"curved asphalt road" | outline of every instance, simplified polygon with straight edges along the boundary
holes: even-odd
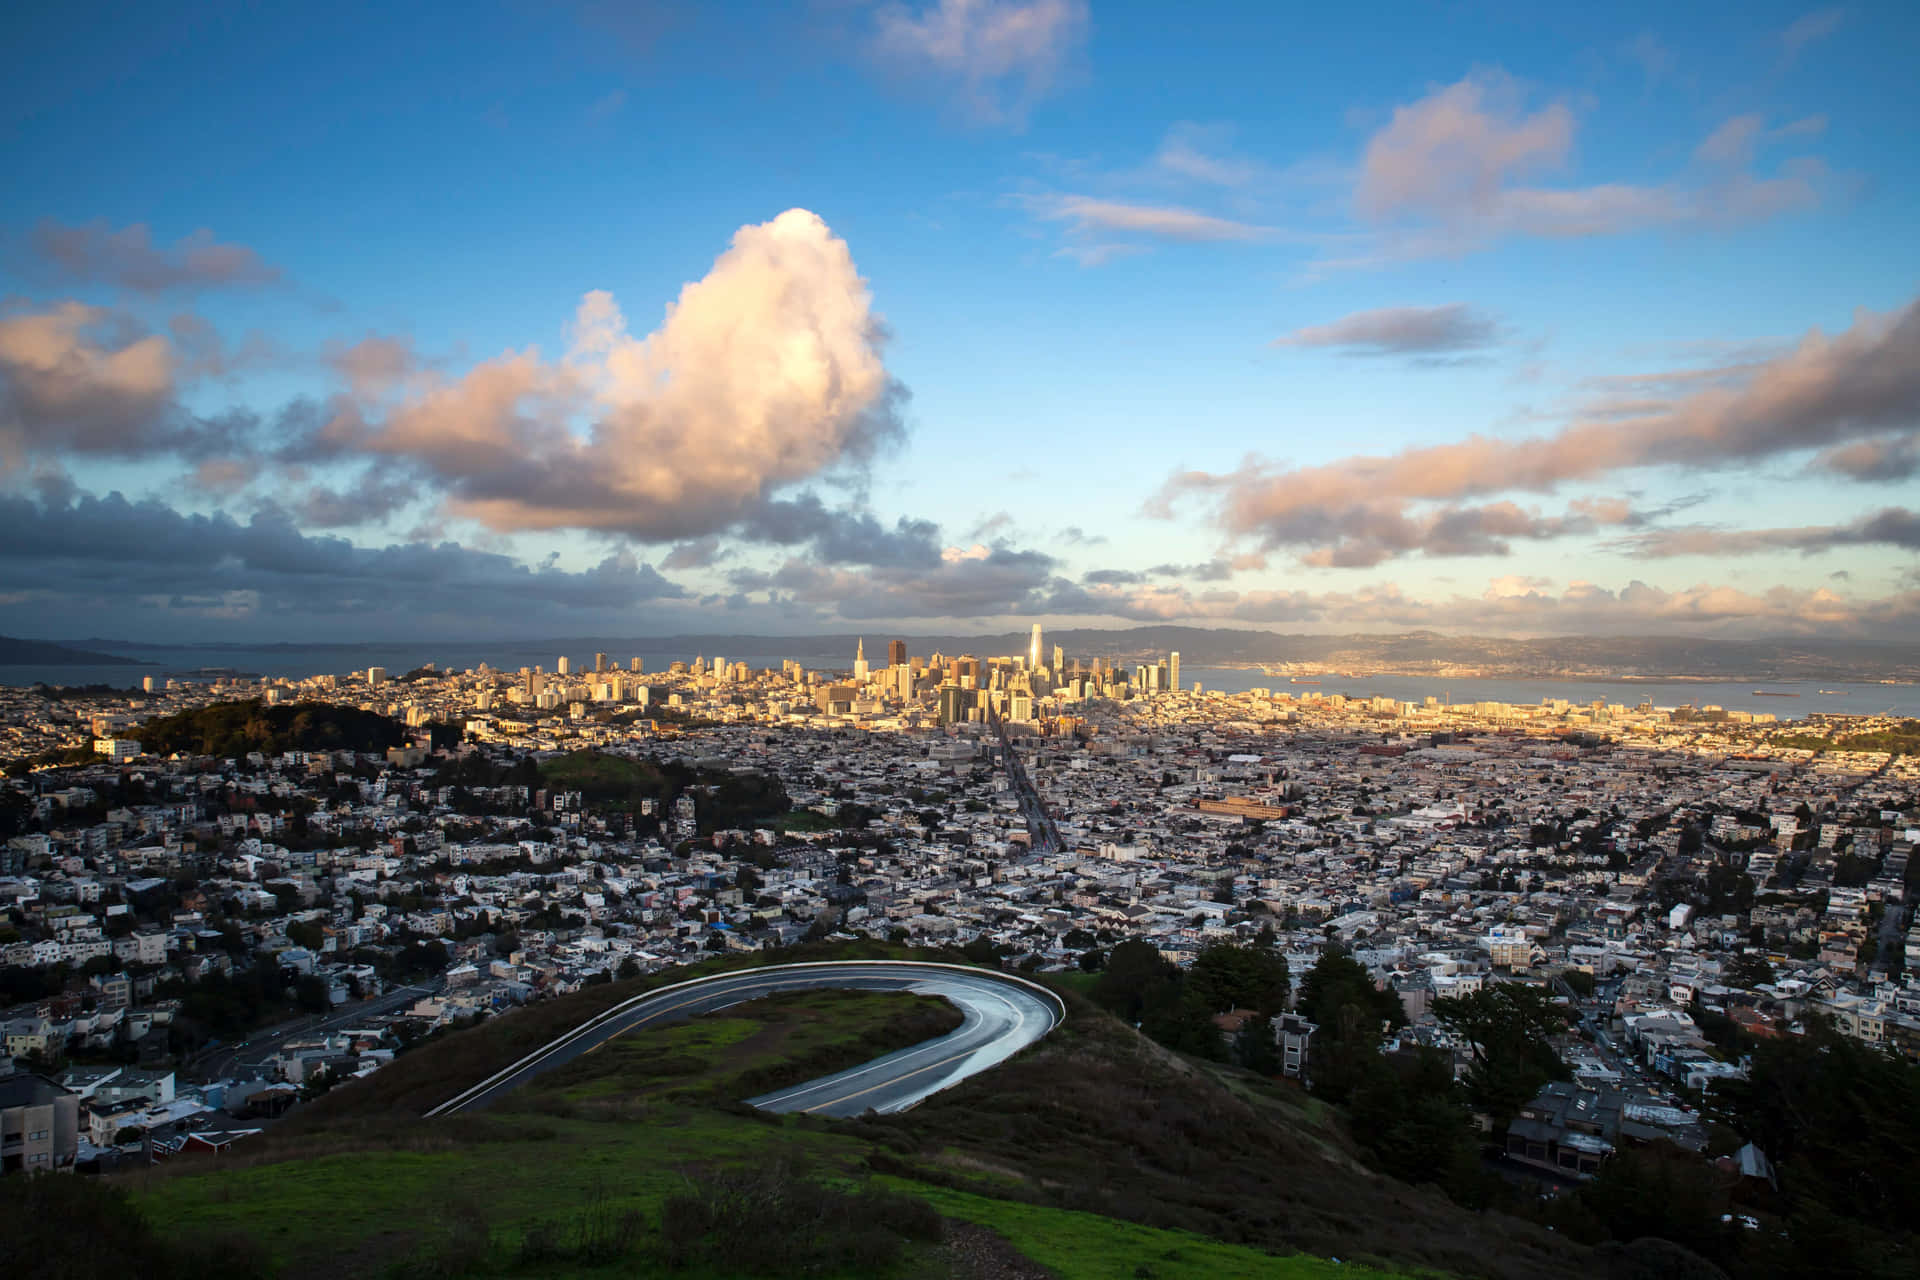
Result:
[[[961,1009],[964,1023],[955,1031],[837,1074],[747,1100],[751,1105],[775,1112],[804,1112],[841,1117],[906,1110],[926,1097],[1002,1061],[1049,1033],[1065,1016],[1059,997],[1036,985],[1014,977],[976,969],[919,962],[826,962],[764,967],[679,983],[637,996],[579,1026],[427,1113],[436,1116],[486,1107],[540,1073],[561,1066],[617,1036],[651,1026],[682,1020],[783,991],[829,988],[905,991],[945,998]]]

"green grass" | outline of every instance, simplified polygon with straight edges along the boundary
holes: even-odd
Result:
[[[882,1178],[882,1185],[924,1197],[946,1216],[979,1224],[998,1232],[1026,1256],[1056,1272],[1061,1280],[1128,1280],[1148,1276],[1156,1280],[1318,1280],[1335,1277],[1382,1277],[1409,1274],[1383,1271],[1302,1255],[1280,1256],[1179,1231],[1156,1229],[1088,1213],[995,1199],[893,1178]]]
[[[659,770],[647,762],[588,750],[575,752],[541,763],[540,768],[541,779],[551,786],[578,790],[597,795],[622,794],[641,789],[664,788],[665,780]]]
[[[1051,972],[1041,976],[1047,985],[1073,992],[1089,998],[1100,977],[1100,973],[1080,972]]]
[[[839,824],[831,817],[810,809],[795,809],[770,820],[763,821],[755,825],[766,826],[782,832],[803,833],[823,833],[839,829]]]
[[[820,990],[785,993],[735,1006],[725,1012],[620,1037],[533,1081],[528,1092],[554,1094],[576,1101],[607,1096],[740,1099],[851,1067],[948,1032],[961,1024],[961,1014],[944,1000],[898,992]]]
[[[539,1218],[563,1215],[597,1195],[617,1209],[637,1209],[655,1222],[664,1199],[685,1187],[685,1172],[707,1164],[772,1158],[775,1153],[851,1168],[862,1152],[857,1141],[796,1124],[779,1124],[692,1107],[663,1107],[632,1114],[624,1124],[518,1114],[491,1120],[499,1139],[420,1150],[360,1150],[253,1166],[238,1156],[227,1166],[208,1159],[199,1168],[172,1167],[130,1180],[140,1206],[165,1234],[179,1239],[239,1230],[253,1234],[282,1267],[364,1249],[401,1256],[442,1226],[451,1208],[478,1204],[509,1246],[521,1228]]]

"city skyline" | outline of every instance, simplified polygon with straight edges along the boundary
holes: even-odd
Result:
[[[1899,643],[1920,637],[1920,256],[1911,239],[1920,171],[1904,138],[1920,19],[1900,4],[1703,6],[1682,23],[1650,4],[1577,15],[1495,3],[1402,13],[1384,41],[1374,19],[1218,3],[1170,24],[1158,9],[1074,0],[917,0],[909,5],[426,7],[401,18],[334,7],[174,16],[45,11],[14,22],[27,69],[0,94],[14,183],[0,216],[0,634],[64,639],[340,641],[363,637],[1004,632],[1169,623],[1338,634],[1806,636]]]

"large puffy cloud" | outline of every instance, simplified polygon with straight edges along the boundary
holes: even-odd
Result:
[[[1499,327],[1495,321],[1464,303],[1385,308],[1353,313],[1325,324],[1299,328],[1275,341],[1278,346],[1330,348],[1357,355],[1416,355],[1461,353],[1485,348],[1497,342]]]
[[[884,68],[906,83],[937,86],[955,96],[961,114],[982,123],[1021,124],[1033,105],[1051,91],[1087,33],[1088,7],[1084,0],[935,0],[917,7],[901,3],[886,3],[875,15],[871,51]]]
[[[1217,520],[1232,534],[1254,538],[1267,548],[1309,548],[1330,564],[1367,564],[1417,547],[1474,546],[1473,538],[1549,537],[1580,530],[1582,520],[1621,523],[1597,506],[1542,519],[1501,503],[1472,509],[1458,504],[1504,492],[1549,493],[1568,483],[1593,481],[1627,469],[1654,466],[1711,467],[1877,439],[1920,419],[1920,302],[1890,316],[1861,313],[1849,330],[1830,338],[1816,329],[1785,353],[1667,395],[1651,385],[1642,395],[1597,401],[1579,419],[1553,435],[1513,441],[1475,435],[1461,442],[1413,448],[1388,457],[1356,456],[1313,467],[1278,469],[1252,461],[1231,474],[1191,473],[1173,476],[1161,493],[1164,504],[1195,492],[1215,499]]]
[[[39,270],[73,284],[98,284],[145,295],[226,287],[262,286],[282,281],[283,273],[248,246],[217,241],[209,229],[199,229],[169,247],[155,244],[148,226],[137,223],[116,231],[103,220],[72,226],[48,218],[37,225],[28,242]]]
[[[435,615],[479,619],[498,614],[501,601],[593,611],[625,611],[645,602],[682,597],[684,591],[628,552],[615,553],[583,572],[528,566],[508,556],[441,541],[361,547],[339,537],[304,534],[284,511],[265,507],[243,522],[224,515],[187,514],[155,501],[132,502],[117,493],[52,501],[0,495],[0,524],[9,534],[0,544],[0,570],[11,594],[38,609],[60,611],[86,604],[108,619],[140,602],[163,608],[190,607],[195,600],[245,601],[249,614],[329,617],[342,614]]]
[[[775,491],[823,474],[860,467],[903,434],[898,414],[904,392],[881,362],[883,330],[846,245],[814,214],[795,208],[764,224],[743,227],[706,276],[684,288],[657,331],[636,339],[610,294],[590,292],[577,309],[572,350],[562,362],[547,362],[537,350],[509,351],[450,381],[416,369],[392,346],[357,345],[335,359],[366,395],[396,394],[389,406],[329,405],[304,449],[311,454],[371,452],[409,463],[446,491],[452,510],[501,531],[582,527],[658,540],[703,537],[763,512]]]

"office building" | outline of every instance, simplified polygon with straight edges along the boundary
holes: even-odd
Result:
[[[853,666],[853,679],[856,684],[862,684],[866,682],[869,670],[868,663],[864,656],[864,641],[862,637],[857,643],[856,657]]]
[[[594,656],[595,668],[595,674],[605,674],[608,670],[608,657],[606,653],[602,652],[596,652]]]
[[[899,666],[908,662],[907,646],[905,641],[896,639],[888,642],[888,666]]]
[[[1181,681],[1181,670],[1180,653],[1176,651],[1171,651],[1169,663],[1170,678],[1169,682],[1172,690],[1177,692],[1182,688]]]
[[[642,658],[635,656],[630,661],[630,672],[634,674],[639,674],[643,672],[643,662]]]
[[[564,676],[570,674],[570,659],[565,655],[558,657],[556,668],[557,673]]]
[[[1033,624],[1028,659],[1028,665],[1030,669],[1037,669],[1042,665],[1043,649],[1042,625],[1038,623]]]
[[[971,694],[954,684],[943,684],[938,691],[939,724],[946,725],[963,722],[967,719],[966,711],[971,706]]]
[[[386,668],[375,666],[367,668],[367,679],[369,687],[378,688],[386,682],[388,673]]]

